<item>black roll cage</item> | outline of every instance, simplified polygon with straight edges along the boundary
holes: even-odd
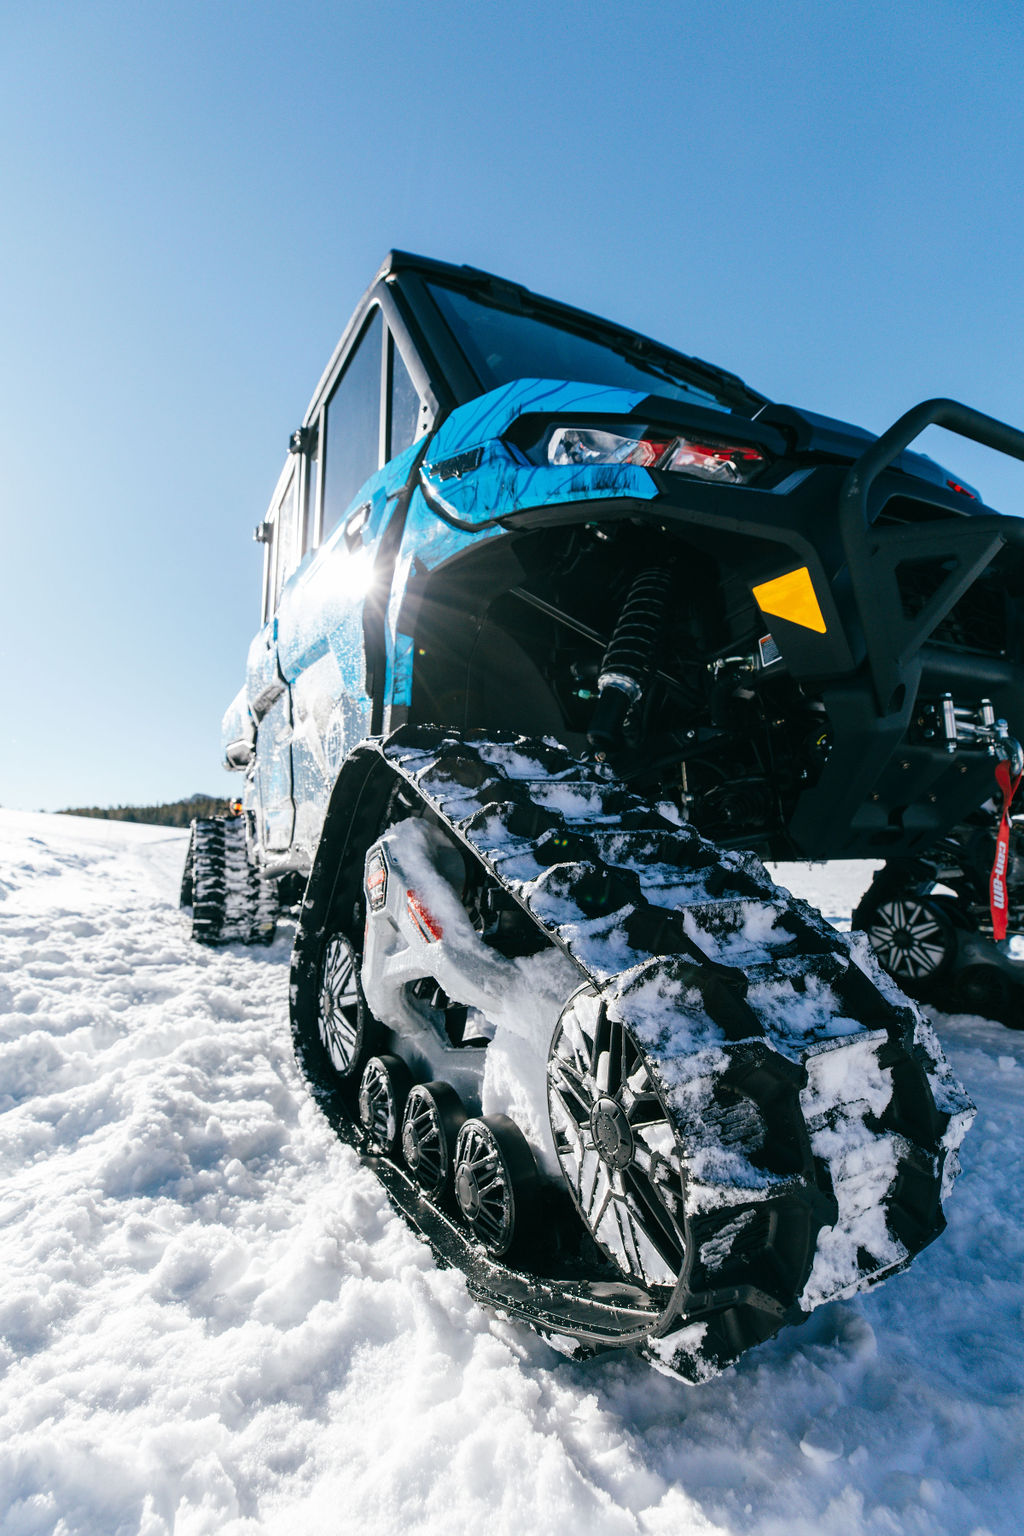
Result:
[[[1005,545],[1024,549],[1024,520],[997,514],[981,514],[894,527],[877,527],[874,522],[884,498],[875,494],[878,478],[927,427],[933,424],[1024,461],[1024,432],[961,403],[943,397],[922,402],[904,414],[861,454],[848,472],[839,497],[839,528],[854,595],[860,612],[874,615],[874,622],[865,627],[865,643],[878,713],[883,716],[899,713],[906,703],[908,665],[947,613]],[[951,562],[950,573],[913,618],[905,617],[897,583],[897,567],[916,558]]]

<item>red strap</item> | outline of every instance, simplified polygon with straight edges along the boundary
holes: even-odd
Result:
[[[1019,772],[1011,782],[1010,764],[1005,760],[999,760],[995,770],[995,775],[1002,797],[1002,810],[993,864],[990,877],[990,909],[992,918],[994,939],[999,942],[1006,937],[1008,905],[1006,877],[1009,860],[1009,848],[1010,834],[1009,815],[1010,807],[1023,775]]]

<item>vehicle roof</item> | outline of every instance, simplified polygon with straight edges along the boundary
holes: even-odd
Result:
[[[739,376],[721,367],[680,351],[663,342],[615,322],[561,301],[537,294],[524,286],[469,265],[455,265],[393,249],[385,259],[377,279],[407,270],[419,272],[470,290],[481,290],[495,298],[515,296],[525,307],[556,312],[563,318],[568,318],[582,329],[596,328],[606,335],[611,333],[642,351],[649,349],[666,354],[709,375],[713,380],[728,382],[756,400],[765,401],[767,397],[754,390]]]
[[[769,398],[749,386],[738,375],[615,322],[563,302],[534,293],[524,286],[469,265],[456,265],[397,249],[389,251],[355,308],[313,394],[305,420],[312,419],[341,360],[361,328],[371,304],[380,301],[394,327],[394,307],[386,298],[398,298],[398,309],[413,346],[419,354],[437,352],[437,327],[445,327],[426,291],[425,283],[438,281],[504,307],[555,320],[570,328],[595,335],[651,361],[661,360],[706,381],[710,387],[733,394],[752,412]],[[474,397],[481,391],[470,379],[471,369],[460,353],[456,367],[452,358],[434,358],[451,390],[451,400],[435,402],[444,409]]]

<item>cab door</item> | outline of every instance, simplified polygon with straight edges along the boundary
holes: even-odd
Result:
[[[309,496],[311,540],[317,547],[283,592],[279,606],[278,654],[282,677],[289,684],[292,715],[291,752],[295,814],[293,846],[300,861],[313,857],[329,798],[345,755],[374,730],[374,695],[383,691],[383,644],[367,649],[368,603],[384,604],[391,576],[377,564],[381,542],[415,465],[413,443],[421,429],[422,405],[378,305],[372,302],[357,336],[328,383],[322,402],[303,431],[311,484],[320,494]]]
[[[260,825],[260,839],[267,852],[281,852],[291,847],[295,815],[293,791],[292,743],[293,723],[291,694],[280,667],[278,610],[284,585],[300,561],[301,543],[298,460],[292,457],[285,467],[261,533],[267,548],[264,584],[264,624],[250,647],[247,672],[248,705],[256,724],[256,811]]]

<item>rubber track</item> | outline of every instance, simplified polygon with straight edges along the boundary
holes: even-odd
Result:
[[[238,942],[245,944],[270,943],[274,935],[278,907],[274,883],[262,877],[248,858],[245,823],[241,816],[193,820],[191,824],[190,838],[182,884],[181,903],[189,917],[190,937],[209,946]]]
[[[856,951],[815,911],[774,884],[756,857],[718,849],[548,741],[474,739],[424,727],[405,727],[383,743],[365,743],[349,761],[365,783],[372,756],[402,779],[578,966],[582,988],[575,1006],[611,1012],[642,1042],[677,1131],[676,1149],[666,1163],[666,1189],[675,1190],[686,1238],[683,1268],[671,1296],[653,1294],[637,1311],[629,1340],[661,1368],[697,1380],[712,1375],[749,1347],[823,1302],[864,1288],[906,1265],[944,1226],[939,1197],[957,1172],[956,1150],[974,1113],[927,1024],[877,967],[864,944]],[[431,1214],[402,1194],[403,1171],[390,1165],[383,1181],[406,1216],[424,1231],[441,1257],[461,1262]],[[508,1286],[482,1284],[477,1266],[476,1293],[509,1308]],[[587,1343],[600,1342],[601,1330],[582,1323],[564,1330]],[[534,1299],[513,1311],[550,1330]]]

